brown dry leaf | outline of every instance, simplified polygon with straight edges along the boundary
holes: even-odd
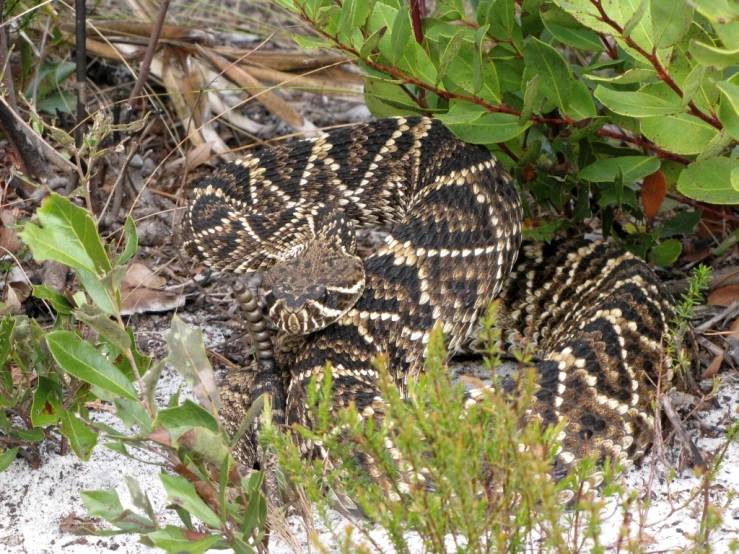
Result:
[[[715,290],[708,295],[707,303],[711,305],[716,305],[726,307],[730,306],[732,302],[739,301],[739,285],[734,284],[722,287]]]
[[[648,219],[652,219],[659,211],[661,205],[665,198],[667,190],[667,182],[664,174],[660,169],[654,173],[644,178],[641,193],[641,197],[644,213]]]
[[[709,379],[714,377],[718,372],[723,362],[724,358],[724,354],[723,353],[716,356],[702,374],[701,377],[703,379]]]
[[[121,290],[122,302],[122,307],[121,314],[126,316],[138,313],[167,312],[184,306],[185,302],[185,297],[179,294],[167,291],[145,287],[139,287],[131,288],[122,286]]]
[[[186,158],[186,163],[189,168],[192,169],[212,159],[211,152],[212,148],[214,145],[214,141],[208,141],[196,146],[187,153]]]
[[[20,243],[18,239],[16,230],[7,226],[10,224],[14,224],[17,222],[19,213],[17,209],[11,210],[3,210],[0,214],[0,220],[2,223],[2,227],[0,227],[0,251],[17,252],[20,248]]]
[[[248,71],[207,50],[198,46],[199,53],[212,64],[215,69],[222,73],[229,79],[244,89],[271,112],[290,124],[300,127],[304,122],[302,116],[284,100],[271,91]]]
[[[130,264],[122,281],[122,286],[127,288],[146,287],[157,289],[165,285],[166,278],[157,274],[151,270],[142,262],[137,261]]]
[[[695,250],[691,252],[687,252],[682,254],[681,259],[685,262],[693,263],[697,263],[702,261],[708,258],[711,254],[712,248],[702,248],[704,249]]]
[[[736,319],[732,324],[729,329],[730,333],[728,336],[735,337],[733,338],[739,339],[739,319]]]
[[[9,284],[6,284],[3,290],[3,298],[4,306],[0,309],[0,313],[7,314],[7,313],[14,314],[18,314],[23,311],[22,302],[16,289]]]

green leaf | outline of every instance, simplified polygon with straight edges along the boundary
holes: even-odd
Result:
[[[622,174],[624,183],[632,183],[657,171],[660,166],[659,158],[647,156],[626,156],[599,160],[581,170],[578,175],[582,179],[593,182],[613,182],[619,169]]]
[[[722,155],[727,147],[731,145],[734,141],[733,137],[724,129],[714,136],[714,137],[699,154],[696,159],[696,161],[701,161],[713,157]]]
[[[596,107],[592,98],[592,95],[586,84],[579,80],[573,80],[570,94],[569,105],[565,111],[568,115],[577,121],[596,117],[597,113]]]
[[[171,328],[165,337],[170,351],[166,360],[183,376],[193,391],[200,404],[217,416],[220,409],[220,399],[213,371],[206,354],[200,329],[193,329],[184,323],[176,314],[172,320]]]
[[[69,441],[71,447],[79,459],[84,461],[88,461],[92,451],[98,440],[98,434],[87,426],[76,416],[67,411],[63,411],[60,415],[60,423],[59,430]]]
[[[38,376],[38,384],[34,392],[33,401],[31,409],[31,418],[32,424],[36,427],[42,427],[48,425],[55,425],[58,421],[63,410],[61,405],[63,397],[63,391],[57,382],[52,379],[42,376]]]
[[[732,173],[739,165],[739,160],[722,157],[717,157],[690,164],[680,175],[677,186],[678,190],[687,197],[706,202],[718,204],[739,204],[739,192],[732,187],[731,180]]]
[[[695,41],[691,41],[690,52],[695,58],[700,63],[720,69],[733,65],[739,64],[739,49],[728,50],[708,45]]]
[[[658,48],[662,48],[674,45],[680,41],[687,33],[691,25],[693,18],[693,7],[685,0],[656,0],[651,2],[651,11],[654,40]]]
[[[120,501],[117,491],[113,488],[108,490],[92,490],[80,491],[80,495],[86,507],[88,516],[91,517],[100,517],[115,526],[125,531],[132,533],[149,533],[157,528],[152,521],[129,510],[124,509]]]
[[[0,368],[2,368],[5,364],[11,351],[13,340],[13,336],[16,325],[16,319],[10,316],[5,316],[0,322]]]
[[[137,231],[134,220],[131,216],[128,216],[125,223],[124,232],[125,246],[124,250],[115,262],[114,265],[119,266],[127,262],[135,254],[138,249],[138,238]]]
[[[706,67],[699,64],[694,67],[685,79],[682,85],[683,96],[682,98],[681,105],[683,108],[688,105],[690,101],[694,99],[699,91],[705,75],[706,75]]]
[[[649,4],[649,0],[640,0],[635,10],[631,16],[623,27],[623,36],[626,37],[630,36],[636,27],[642,20],[646,12],[647,8]]]
[[[185,533],[185,530],[168,524],[164,529],[161,529],[145,535],[152,541],[153,545],[164,550],[169,553],[186,554],[201,554],[216,548],[222,549],[227,547],[220,535],[212,534],[196,540],[190,540]]]
[[[65,90],[60,90],[52,93],[42,100],[38,101],[36,105],[37,111],[44,112],[53,116],[57,116],[57,112],[64,114],[73,114],[76,106],[76,96],[69,91]]]
[[[19,450],[18,446],[0,453],[0,473],[4,472],[12,463],[15,459]]]
[[[644,117],[640,122],[642,133],[657,145],[673,153],[688,155],[701,153],[710,142],[718,134],[718,130],[713,126],[694,116],[683,113],[675,115],[666,115],[655,117]]]
[[[675,104],[652,95],[641,92],[637,92],[617,91],[598,85],[594,92],[594,96],[608,108],[614,112],[623,115],[634,117],[644,117],[679,113],[683,110],[679,104]]]
[[[116,413],[126,429],[131,429],[132,425],[137,425],[140,429],[142,433],[148,433],[152,431],[153,427],[151,416],[149,414],[140,402],[119,398],[113,399],[116,407]]]
[[[31,429],[23,430],[17,429],[12,432],[20,439],[26,441],[33,443],[39,442],[45,438],[44,430],[40,429]]]
[[[695,228],[702,216],[702,210],[694,211],[682,211],[672,218],[664,222],[659,229],[659,237],[662,239],[681,234],[689,234],[693,233]]]
[[[62,314],[72,314],[73,308],[65,296],[57,292],[47,285],[33,285],[33,296],[42,300],[46,300],[57,313]]]
[[[739,140],[739,85],[733,81],[739,82],[736,75],[729,80],[715,83],[722,95],[722,97],[718,112],[718,116],[725,129],[735,140]]]
[[[331,44],[327,40],[323,38],[310,36],[301,35],[297,35],[297,34],[293,36],[294,41],[301,47],[306,49],[325,48],[330,48]]]
[[[591,74],[586,74],[582,76],[591,81],[610,82],[618,84],[627,84],[640,83],[655,77],[657,73],[654,69],[646,68],[634,68],[613,77],[607,77]]]
[[[137,397],[135,389],[122,373],[90,344],[69,331],[55,331],[48,334],[46,338],[47,345],[57,363],[69,374],[114,395],[136,401]]]
[[[77,319],[83,322],[116,346],[119,350],[125,352],[131,348],[131,340],[125,329],[122,328],[107,315],[102,312],[98,307],[88,304],[84,304],[79,309],[75,310],[74,315]]]
[[[67,199],[53,193],[36,212],[42,227],[28,223],[20,234],[22,239],[31,249],[37,261],[50,260],[58,261],[77,270],[83,270],[96,275],[101,276],[112,269],[111,265],[97,231],[95,223],[86,210],[76,206]]]
[[[355,28],[362,27],[366,21],[369,15],[370,3],[365,0],[344,0],[343,4],[341,8],[341,13],[338,24],[338,32],[349,32]]]
[[[572,75],[569,66],[559,52],[544,42],[532,37],[527,43],[525,49],[525,64],[542,77],[538,88],[544,93],[562,109],[566,109],[569,103]]]
[[[458,31],[446,46],[440,60],[437,71],[437,76],[436,85],[442,79],[448,70],[450,65],[458,54],[464,40],[465,35],[465,31]]]
[[[680,256],[682,249],[682,244],[677,239],[668,239],[652,249],[649,257],[654,264],[661,267],[666,267],[672,265]]]
[[[155,426],[160,426],[166,429],[175,429],[181,427],[194,427],[198,426],[206,428],[210,431],[215,434],[219,433],[219,427],[218,422],[212,414],[199,405],[188,399],[181,405],[171,408],[163,409],[158,412],[155,422]]]
[[[691,4],[695,5],[697,11],[707,18],[710,21],[715,22],[724,21],[724,22],[739,18],[739,8],[734,0],[691,0]]]
[[[539,76],[537,73],[526,85],[524,96],[524,101],[519,120],[519,125],[525,125],[539,106],[535,105],[538,98],[538,88]]]
[[[519,135],[531,125],[531,121],[527,121],[524,125],[520,125],[518,116],[505,113],[486,113],[482,114],[473,112],[463,113],[449,113],[437,116],[453,133],[461,139],[474,144],[490,144],[507,141]]]
[[[731,172],[730,179],[732,187],[734,190],[739,191],[739,167],[735,167]]]
[[[217,529],[221,527],[221,523],[220,519],[212,509],[208,507],[202,499],[197,494],[195,488],[192,483],[181,477],[177,476],[172,476],[165,473],[160,473],[160,479],[166,491],[168,500],[173,503],[183,508],[206,524]]]
[[[373,115],[378,118],[395,116],[400,115],[417,115],[421,110],[419,106],[414,102],[406,91],[398,84],[370,77],[366,77],[364,91],[364,100]]]
[[[138,482],[132,477],[128,475],[124,475],[123,477],[129,490],[132,504],[145,512],[151,521],[156,521],[156,516],[147,494],[142,491]]]
[[[412,34],[412,29],[410,17],[409,8],[404,5],[398,12],[392,27],[390,58],[393,64],[397,64],[405,52],[409,39],[415,41]]]
[[[373,51],[377,48],[380,41],[386,32],[388,28],[385,26],[376,30],[369,36],[367,38],[361,48],[359,54],[359,59],[366,59],[372,55]]]

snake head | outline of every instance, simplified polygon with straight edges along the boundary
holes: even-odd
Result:
[[[324,328],[336,321],[350,310],[364,291],[365,279],[364,270],[360,257],[310,247],[296,257],[278,263],[266,272],[261,287],[269,309],[270,318],[281,331],[295,335],[304,335]]]

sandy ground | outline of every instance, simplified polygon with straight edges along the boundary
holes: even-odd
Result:
[[[130,554],[148,553],[154,550],[138,543],[136,536],[82,537],[62,532],[60,526],[65,519],[75,515],[85,517],[86,511],[79,495],[78,490],[116,488],[124,505],[132,508],[123,475],[135,476],[143,490],[147,492],[162,523],[177,523],[175,512],[166,510],[166,498],[158,477],[158,467],[123,457],[105,448],[97,447],[88,463],[81,462],[72,454],[63,457],[54,452],[44,452],[41,469],[33,471],[25,460],[16,460],[6,472],[0,474],[0,553],[37,554],[86,554],[112,551]],[[651,507],[645,512],[642,544],[649,551],[683,552],[698,529],[704,496],[700,491],[702,482],[689,468],[668,485],[665,477],[667,473],[662,463],[652,464],[649,458],[640,466],[625,473],[624,478],[629,487],[645,496],[652,471]],[[739,444],[730,444],[726,458],[708,493],[708,500],[721,511],[722,525],[709,540],[715,553],[728,552],[730,543],[739,540],[739,452]],[[739,407],[739,379],[725,373],[716,406],[709,412],[702,412],[701,419],[707,424],[723,428],[734,419]],[[611,502],[604,511],[603,544],[615,546],[624,515]],[[165,370],[158,388],[158,402],[163,403],[180,385],[180,379],[172,370]],[[727,442],[723,438],[701,437],[699,431],[692,429],[697,446],[706,453],[714,452]],[[289,519],[290,526],[307,553],[308,541],[300,519],[296,516]],[[331,535],[321,522],[315,522],[321,542],[330,547]],[[274,539],[269,550],[276,554],[287,554],[292,550]],[[118,419],[106,412],[97,412],[94,417],[111,425]],[[223,338],[218,332],[206,330],[206,342],[219,343]],[[332,524],[341,528],[349,523],[338,514],[332,514]],[[378,529],[371,534],[382,544],[387,544]],[[631,526],[635,537],[639,521],[634,521]],[[667,458],[675,454],[668,451]]]

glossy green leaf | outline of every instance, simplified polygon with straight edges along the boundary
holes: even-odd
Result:
[[[119,266],[125,263],[134,256],[138,249],[138,235],[134,220],[131,216],[127,216],[124,228],[124,237],[125,245],[124,250],[116,260],[114,265]]]
[[[540,75],[541,80],[538,89],[543,92],[562,109],[566,109],[569,102],[572,74],[568,64],[557,50],[533,37],[526,43],[525,52],[525,61],[527,66],[532,68],[534,72]]]
[[[34,392],[33,401],[31,409],[31,421],[35,427],[42,427],[48,425],[54,425],[58,422],[62,412],[63,391],[58,383],[52,379],[43,376],[39,376],[37,386]]]
[[[216,534],[208,535],[202,538],[194,540],[190,540],[185,533],[185,530],[168,524],[165,528],[147,534],[153,545],[164,550],[169,553],[186,554],[201,554],[216,548],[221,549],[227,547],[221,536]]]
[[[89,304],[85,304],[74,312],[75,317],[86,324],[115,345],[121,351],[127,351],[131,346],[131,340],[125,329],[120,327],[117,322],[113,321],[108,315],[103,313],[98,307]]]
[[[16,447],[0,452],[0,473],[4,472],[12,463],[15,459],[19,450],[19,447]]]
[[[593,182],[613,182],[618,172],[620,169],[624,183],[632,183],[657,171],[660,166],[659,158],[647,156],[627,156],[623,157],[609,158],[597,161],[580,170],[578,175],[582,179]]]
[[[613,77],[605,77],[593,74],[586,74],[582,76],[591,81],[610,82],[618,84],[626,84],[641,83],[647,80],[655,77],[657,73],[654,69],[646,68],[635,68]]]
[[[89,343],[81,339],[73,333],[66,331],[55,331],[47,335],[46,340],[48,347],[58,364],[69,374],[116,396],[120,396],[132,400],[137,400],[136,390],[124,375]]]
[[[153,429],[152,418],[140,402],[117,398],[113,401],[116,407],[116,414],[123,424],[126,429],[131,429],[133,425],[137,425],[142,433],[149,433]]]
[[[182,477],[161,473],[160,480],[164,487],[169,501],[183,508],[201,521],[210,526],[216,528],[220,528],[221,524],[220,518],[213,511],[198,495],[193,484]]]
[[[739,165],[739,160],[721,157],[717,157],[690,164],[680,175],[677,186],[678,190],[684,195],[696,200],[719,204],[739,204],[739,192],[732,187],[731,179],[732,173]]]
[[[365,0],[344,0],[341,9],[341,14],[338,23],[338,31],[348,33],[353,29],[363,26],[369,15],[370,7],[370,3]]]
[[[642,133],[657,145],[673,153],[687,155],[701,153],[714,137],[718,134],[718,130],[713,126],[694,116],[683,113],[673,115],[666,115],[642,118],[640,123]]]
[[[650,2],[654,40],[658,48],[662,48],[674,45],[681,40],[687,34],[693,19],[693,8],[687,0],[657,0]]]
[[[415,41],[412,31],[412,27],[410,17],[409,8],[405,6],[399,10],[393,23],[392,30],[391,42],[390,59],[392,63],[396,64],[406,52],[406,46],[410,40]]]
[[[695,211],[682,211],[672,218],[663,223],[659,230],[661,239],[667,238],[676,235],[693,233],[702,216],[702,210]]]
[[[608,108],[614,112],[623,115],[634,117],[643,117],[672,114],[678,113],[682,111],[681,106],[642,92],[617,91],[598,85],[594,92],[594,96]]]
[[[96,445],[98,440],[98,434],[84,423],[75,415],[67,411],[63,411],[60,415],[60,423],[59,430],[69,441],[70,446],[77,456],[79,458],[84,461],[88,461],[93,449]]]
[[[219,427],[218,422],[212,414],[199,405],[188,399],[180,405],[173,408],[162,409],[158,413],[155,422],[155,426],[161,426],[167,429],[174,429],[180,427],[194,427],[198,426],[206,428],[216,435],[219,431]]]
[[[524,125],[538,109],[537,100],[539,98],[538,93],[538,83],[540,78],[538,74],[527,82],[524,94],[524,102],[519,121],[519,125]]]
[[[656,266],[666,267],[672,265],[679,257],[682,251],[682,244],[677,239],[668,239],[652,249],[649,258]]]
[[[647,12],[647,9],[650,3],[650,0],[640,0],[636,8],[623,26],[623,36],[629,37],[634,30],[641,22]]]
[[[377,49],[380,41],[386,32],[388,27],[382,27],[374,31],[371,35],[367,37],[360,50],[359,55],[360,59],[365,59],[371,56],[373,52]]]
[[[437,84],[446,73],[452,61],[456,58],[463,43],[465,35],[464,31],[458,31],[447,45],[440,59],[437,71],[437,78],[436,82]]]
[[[52,193],[37,211],[41,227],[28,223],[20,234],[22,239],[31,249],[37,261],[50,260],[58,261],[77,270],[82,270],[100,276],[111,270],[111,265],[97,231],[95,223],[86,210],[75,205],[67,199],[56,194]]]
[[[73,306],[69,302],[65,296],[57,292],[47,285],[32,285],[34,297],[47,301],[56,312],[60,314],[71,314],[73,310]]]
[[[490,144],[507,141],[519,135],[531,125],[530,121],[520,126],[518,116],[505,113],[487,113],[481,114],[472,112],[467,114],[471,120],[465,121],[465,114],[461,113],[440,114],[438,117],[461,139],[474,144]]]
[[[573,80],[570,95],[569,104],[565,112],[576,121],[593,118],[598,114],[590,91],[586,85],[581,80]]]
[[[690,52],[695,58],[700,63],[720,69],[733,65],[739,64],[739,49],[735,49],[729,50],[712,46],[696,41],[692,41],[690,47]]]
[[[691,0],[691,4],[695,6],[698,12],[704,16],[709,20],[713,22],[728,21],[739,18],[739,6],[735,0]]]

